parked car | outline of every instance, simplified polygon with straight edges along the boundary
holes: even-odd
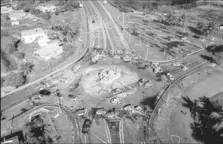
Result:
[[[41,95],[45,95],[49,96],[51,93],[49,90],[43,89],[39,91],[40,96]]]
[[[92,123],[91,120],[87,119],[84,121],[84,123],[82,129],[82,133],[87,134],[88,134],[91,124]]]

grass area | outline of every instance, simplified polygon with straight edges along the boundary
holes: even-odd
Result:
[[[202,96],[213,97],[212,99],[215,100],[220,100],[221,103],[222,101],[222,97],[221,99],[222,94],[222,90],[223,90],[221,86],[223,85],[223,73],[221,72],[214,72],[210,74],[212,75],[208,75],[194,83],[190,85],[185,89],[181,95],[184,96],[188,96],[193,100],[198,98]],[[190,124],[193,120],[191,117],[190,112],[187,108],[183,107],[181,103],[179,102],[175,107],[171,114],[171,116],[169,122],[169,130],[171,135],[176,135],[180,137],[180,142],[183,143],[194,143],[196,142],[192,136],[191,137],[192,131],[190,128]],[[183,114],[182,111],[186,113],[187,114]],[[177,142],[177,140],[173,142]]]

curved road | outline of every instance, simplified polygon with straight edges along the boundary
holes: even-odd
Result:
[[[156,112],[157,112],[158,107],[159,109],[158,105],[159,107],[158,103],[162,102],[163,100],[164,102],[163,97],[167,95],[169,91],[172,87],[174,85],[180,82],[182,82],[180,81],[190,75],[190,73],[195,71],[205,66],[208,62],[203,62],[203,63],[197,66],[189,71],[185,72],[184,74],[173,81],[161,94],[160,96],[159,94],[159,99],[157,101],[155,105],[155,107],[152,113],[148,123],[148,126],[147,131],[150,127],[151,129],[151,124],[155,115],[153,114]],[[149,136],[151,135],[153,134],[149,134]],[[168,102],[168,97],[167,100]],[[153,128],[152,130],[154,131]]]
[[[74,134],[73,134],[75,137],[75,143],[81,143],[80,135],[79,131],[80,133],[80,131],[79,127],[77,123],[77,119],[75,118],[76,116],[72,111],[72,110],[67,107],[63,105],[60,105],[60,108],[65,112],[72,123],[73,127]],[[42,104],[40,105],[32,108],[23,114],[23,115],[27,113],[31,113],[31,112],[35,111],[35,110],[40,108],[49,106],[50,107],[58,107],[58,105],[54,104]],[[1,136],[1,137],[5,137],[3,136],[5,135]],[[4,134],[7,135],[9,134]]]

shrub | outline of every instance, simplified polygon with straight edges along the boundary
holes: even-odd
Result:
[[[5,85],[8,86],[15,86],[16,88],[24,84],[26,80],[25,76],[21,73],[17,73],[13,72],[11,73],[4,78],[5,81],[4,82]]]
[[[42,12],[38,9],[34,8],[32,8],[30,12],[31,14],[36,15],[40,14]]]
[[[28,4],[26,4],[26,6],[25,4],[23,8],[24,12],[30,12],[32,8],[32,5]]]
[[[1,51],[1,70],[4,72],[6,72],[17,69],[17,65],[15,61],[13,60],[15,59],[10,58],[9,54],[8,54],[3,51]]]

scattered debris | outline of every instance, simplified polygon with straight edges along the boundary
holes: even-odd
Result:
[[[124,103],[123,102],[121,99],[117,98],[112,98],[110,101],[110,103],[115,105],[120,104]]]

